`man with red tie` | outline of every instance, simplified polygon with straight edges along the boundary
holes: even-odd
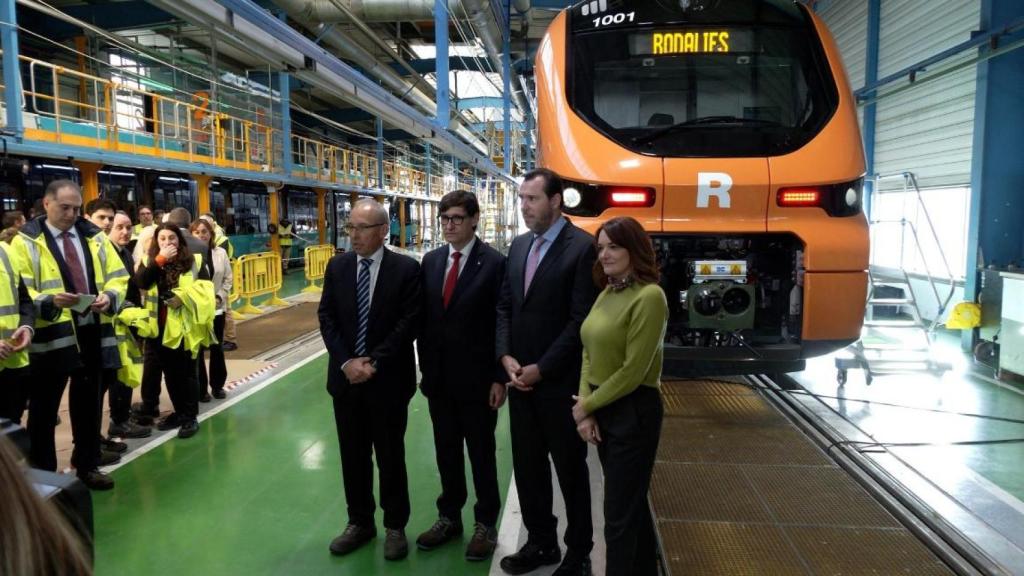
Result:
[[[466,559],[477,561],[489,558],[495,547],[497,534],[496,527],[500,506],[497,480],[495,434],[497,411],[505,399],[504,378],[495,360],[495,311],[505,268],[505,257],[475,236],[480,214],[477,198],[470,192],[456,191],[444,195],[439,204],[439,222],[448,244],[426,254],[422,260],[423,322],[417,341],[422,378],[421,390],[427,398],[433,426],[437,462],[443,490],[437,501],[439,517],[431,528],[419,536],[416,543],[421,550],[431,550],[463,534],[462,509],[467,499],[463,442],[468,450],[477,502],[474,507],[474,529],[466,550]]]

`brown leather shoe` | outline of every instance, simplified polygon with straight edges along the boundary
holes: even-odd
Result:
[[[398,529],[386,529],[386,538],[384,546],[384,556],[386,560],[392,561],[404,559],[408,554],[408,543],[404,530]]]
[[[330,552],[334,555],[345,555],[357,549],[368,542],[376,536],[376,527],[363,527],[353,524],[348,524],[342,534],[333,539],[330,545]]]
[[[462,524],[453,521],[445,517],[440,516],[430,529],[419,535],[416,542],[419,549],[424,550],[432,550],[454,538],[460,536],[463,532],[463,528]]]
[[[493,553],[496,547],[497,531],[494,526],[486,526],[478,521],[474,526],[474,533],[466,549],[465,558],[470,561],[481,561],[490,557]]]

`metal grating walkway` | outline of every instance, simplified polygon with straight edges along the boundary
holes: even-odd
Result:
[[[951,570],[759,394],[742,383],[723,380],[680,380],[663,382],[665,418],[650,491],[652,508],[670,574],[678,575],[766,576],[771,575],[927,575],[952,574]]]

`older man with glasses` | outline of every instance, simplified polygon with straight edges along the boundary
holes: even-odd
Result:
[[[327,388],[332,397],[339,443],[348,516],[347,528],[329,544],[332,555],[347,555],[376,537],[372,455],[376,456],[383,521],[386,532],[384,555],[388,561],[407,557],[408,545],[404,530],[409,518],[410,508],[404,448],[404,437],[408,416],[408,404],[415,391],[415,362],[413,346],[420,308],[419,264],[411,258],[389,251],[383,245],[389,231],[386,209],[373,199],[357,201],[345,229],[352,240],[353,251],[336,256],[327,265],[319,311],[320,330],[329,354]]]

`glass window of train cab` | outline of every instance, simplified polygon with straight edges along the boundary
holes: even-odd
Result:
[[[700,12],[682,13],[657,0],[637,2],[635,21],[645,23],[599,26],[602,20],[573,16],[567,66],[570,101],[575,111],[594,128],[627,148],[643,154],[670,157],[750,157],[779,155],[795,150],[813,138],[837,109],[838,97],[826,58],[809,16],[795,2],[740,0],[714,2]]]
[[[265,233],[267,229],[269,208],[269,198],[265,191],[253,186],[242,183],[236,183],[231,193],[235,225],[237,234],[250,234]]]

